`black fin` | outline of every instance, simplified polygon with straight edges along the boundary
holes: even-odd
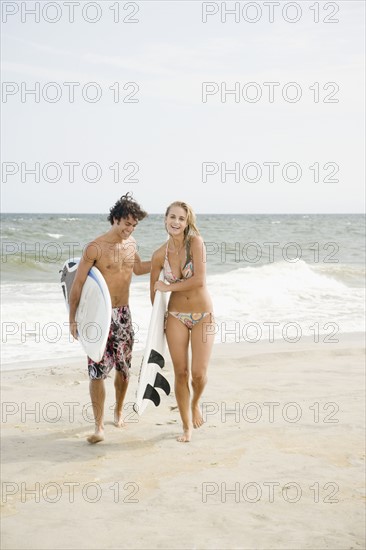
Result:
[[[163,390],[166,394],[167,395],[169,395],[171,390],[170,385],[166,378],[163,376],[158,372],[157,372],[155,380],[154,385],[155,388],[159,388]]]
[[[160,403],[160,397],[157,391],[154,387],[149,384],[148,384],[145,391],[143,398],[144,399],[150,399],[157,407]]]
[[[61,277],[60,279],[62,284],[65,280],[66,276],[68,272],[66,265],[62,270],[59,271],[60,274],[61,272]]]
[[[148,363],[153,363],[157,364],[162,368],[164,367],[165,363],[164,357],[158,352],[156,350],[152,349],[149,356]]]

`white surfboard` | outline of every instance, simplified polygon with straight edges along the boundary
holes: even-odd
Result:
[[[135,412],[141,415],[151,400],[157,407],[160,403],[160,396],[156,388],[161,389],[169,396],[170,391],[170,387],[169,383],[161,373],[165,363],[164,356],[165,352],[164,316],[166,309],[166,304],[167,300],[166,293],[156,291],[148,332],[145,350],[140,369],[138,384],[135,403],[133,407]],[[163,280],[161,273],[160,280]]]
[[[100,362],[104,353],[110,329],[112,309],[110,294],[104,278],[101,273],[96,267],[92,267],[89,272],[83,287],[75,318],[78,325],[78,340],[86,353],[94,362]],[[61,285],[67,309],[69,310],[69,295],[80,259],[70,259],[66,261],[61,272]]]

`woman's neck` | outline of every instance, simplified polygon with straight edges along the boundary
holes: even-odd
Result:
[[[169,242],[169,248],[178,255],[184,246],[185,242],[185,239],[183,238],[179,238],[179,239],[171,237],[170,235]]]

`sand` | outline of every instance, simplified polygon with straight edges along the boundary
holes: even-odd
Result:
[[[113,378],[107,379],[106,440],[96,445],[87,444],[86,438],[93,430],[87,376],[84,361],[68,365],[56,359],[47,367],[2,372],[2,549],[353,549],[364,548],[364,340],[361,334],[339,334],[339,343],[316,343],[308,338],[295,343],[279,342],[215,344],[209,371],[209,382],[203,397],[204,427],[194,431],[191,443],[178,443],[175,438],[180,432],[180,421],[174,396],[163,397],[160,407],[149,406],[141,419],[131,410],[142,355],[135,354],[125,408],[125,428],[116,428],[112,423],[114,397]],[[168,361],[167,377],[173,386],[172,366]]]

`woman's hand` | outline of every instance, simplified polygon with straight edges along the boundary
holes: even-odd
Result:
[[[75,322],[70,322],[70,332],[73,337],[73,338],[77,340],[78,338],[77,322],[73,321]]]
[[[155,282],[154,287],[154,291],[158,290],[162,292],[168,292],[169,290],[169,285],[160,280],[159,280]]]

